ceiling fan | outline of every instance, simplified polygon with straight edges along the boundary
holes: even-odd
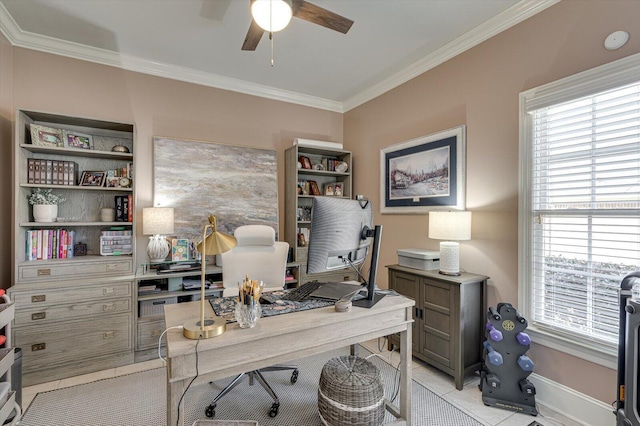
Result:
[[[242,50],[251,51],[255,50],[264,32],[272,32],[284,28],[288,23],[291,16],[346,34],[351,27],[354,21],[308,2],[304,0],[278,1],[273,3],[286,3],[288,8],[290,6],[291,13],[282,28],[276,29],[275,26],[269,31],[270,18],[274,18],[275,9],[268,9],[268,20],[267,24],[259,25],[256,21],[256,14],[254,10],[255,3],[269,3],[267,7],[272,7],[271,2],[258,0],[250,0],[252,15],[252,21],[242,46]]]

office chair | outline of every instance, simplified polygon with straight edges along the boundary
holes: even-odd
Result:
[[[265,284],[265,292],[270,291],[281,290],[284,286],[289,243],[275,241],[275,232],[273,228],[263,225],[245,225],[237,228],[234,233],[238,244],[231,250],[222,254],[223,292],[223,297],[237,296],[238,292],[238,282],[242,282],[246,276],[253,280],[262,280]],[[292,384],[298,381],[298,368],[293,365],[276,365],[258,370],[242,373],[235,377],[213,400],[205,411],[206,417],[214,417],[217,402],[239,384],[245,377],[249,377],[251,386],[255,378],[274,400],[269,413],[269,417],[275,417],[278,413],[280,403],[277,396],[261,373],[269,371],[293,370],[290,380]]]

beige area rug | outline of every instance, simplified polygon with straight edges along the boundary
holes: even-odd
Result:
[[[146,371],[51,391],[38,393],[22,419],[22,426],[50,426],[54,425],[77,426],[153,426],[164,425],[166,421],[166,376],[163,368]],[[330,358],[348,354],[348,349],[339,350],[301,359],[296,362],[300,369],[298,383],[290,384],[290,372],[268,372],[265,376],[278,395],[281,404],[278,415],[273,418],[268,416],[272,401],[259,384],[250,387],[247,379],[217,404],[215,420],[257,420],[260,426],[274,425],[287,426],[322,426],[317,409],[317,388],[322,367]],[[419,426],[483,426],[484,424],[437,395],[421,384],[413,380],[412,387],[412,424]],[[204,412],[211,400],[230,380],[226,379],[215,382],[213,386],[205,384],[191,387],[185,396],[184,424],[190,426],[197,420],[207,419]],[[370,361],[380,369],[385,385],[385,395],[387,399],[396,392],[398,376],[394,367],[378,357],[370,357]],[[366,357],[369,353],[362,347],[360,356]],[[394,420],[388,413],[386,421]]]

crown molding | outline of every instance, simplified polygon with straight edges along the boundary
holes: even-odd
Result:
[[[13,46],[39,51],[142,73],[236,92],[336,112],[343,112],[341,102],[321,98],[267,86],[184,67],[154,61],[143,58],[79,44],[21,30],[4,6],[0,2],[0,30]]]
[[[431,53],[407,68],[376,84],[343,102],[343,110],[346,112],[375,98],[443,63],[519,23],[555,4],[561,0],[527,0],[521,2],[497,15],[484,23]]]
[[[143,58],[78,44],[21,30],[2,3],[0,3],[0,30],[13,46],[49,53],[115,67],[127,70],[245,94],[259,97],[342,113],[354,108],[406,82],[526,19],[559,2],[561,0],[524,0],[427,56],[400,72],[367,89],[343,102],[307,95],[188,68],[154,61]]]

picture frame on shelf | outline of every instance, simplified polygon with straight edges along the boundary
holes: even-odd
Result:
[[[106,172],[102,171],[83,171],[81,175],[80,182],[79,186],[102,187],[105,182]]]
[[[63,139],[64,147],[67,148],[87,149],[91,150],[94,149],[93,138],[91,135],[73,131],[67,130],[63,130]]]
[[[298,247],[305,247],[307,244],[305,237],[303,233],[298,233],[297,235],[298,243]]]
[[[319,187],[316,181],[312,180],[310,182],[309,180],[310,188],[310,195],[318,196],[322,195],[320,191]]]
[[[105,186],[108,188],[119,188],[120,186],[120,178],[118,177],[106,177],[106,179]]]
[[[302,165],[302,168],[305,169],[312,169],[312,164],[310,158],[305,156],[301,156],[300,155],[299,160]]]
[[[310,186],[308,181],[299,181],[298,184],[298,195],[310,195]]]
[[[340,197],[342,197],[344,192],[343,191],[343,183],[341,182],[337,182],[335,183],[334,184],[334,195]]]
[[[425,213],[435,210],[464,210],[466,194],[465,176],[466,148],[466,126],[462,125],[451,129],[392,145],[380,151],[381,183],[380,181],[381,214],[392,213]]]
[[[324,195],[327,196],[334,196],[335,194],[335,183],[327,183],[325,184],[324,185]]]
[[[31,140],[32,145],[38,146],[49,147],[63,147],[63,130],[35,124],[30,124]]]

